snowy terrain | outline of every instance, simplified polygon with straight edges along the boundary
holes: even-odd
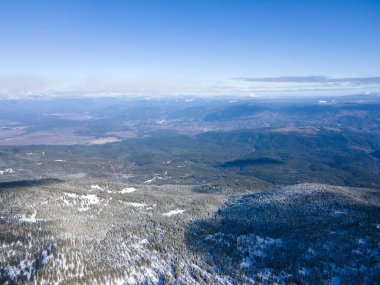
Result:
[[[366,199],[374,191],[315,184],[305,184],[287,187],[263,193],[235,196],[224,203],[225,199],[221,196],[192,192],[193,187],[174,185],[157,186],[144,184],[136,187],[114,183],[94,184],[71,182],[9,190],[0,192],[0,201],[3,206],[0,212],[0,267],[0,284],[110,284],[236,284],[237,280],[239,284],[284,284],[294,280],[303,283],[318,275],[321,280],[343,284],[350,278],[362,284],[370,281],[379,271],[380,253],[378,249],[380,222],[379,207]],[[355,273],[354,267],[360,265],[366,275]],[[330,220],[330,227],[324,228],[323,220]],[[332,247],[338,251],[330,256]],[[312,240],[317,233],[320,239]]]

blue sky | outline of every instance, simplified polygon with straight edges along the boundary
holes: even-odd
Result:
[[[0,96],[56,95],[65,96],[85,94],[102,95],[106,94],[145,95],[246,95],[257,96],[288,95],[338,95],[380,91],[380,1],[285,1],[194,0],[170,1],[100,1],[92,0],[38,1],[0,0]]]

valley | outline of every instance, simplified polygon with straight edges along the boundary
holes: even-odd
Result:
[[[236,106],[228,101],[215,99],[209,102],[192,100],[193,107],[184,106],[182,101],[124,102],[118,108],[131,111],[109,114],[106,107],[97,101],[90,108],[78,101],[66,102],[76,115],[60,115],[53,128],[43,119],[12,121],[11,113],[1,113],[1,119],[9,125],[2,128],[3,135],[0,150],[0,284],[13,284],[326,284],[375,284],[380,277],[380,192],[379,157],[380,143],[378,103],[336,102],[325,111],[318,102],[303,106],[296,102],[272,102],[270,106],[264,102],[248,101]],[[63,102],[32,103],[28,105],[53,109]],[[67,142],[65,134],[69,128],[75,140]]]

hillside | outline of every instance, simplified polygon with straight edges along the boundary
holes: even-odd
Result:
[[[199,191],[193,186],[167,185],[161,186],[139,185],[128,185],[95,181],[91,184],[83,181],[46,181],[42,184],[8,187],[0,192],[0,201],[3,206],[0,215],[1,268],[0,279],[2,284],[48,284],[65,281],[65,284],[101,283],[120,284],[200,284],[252,284],[255,280],[262,284],[291,282],[317,284],[316,280],[335,281],[340,280],[341,284],[347,284],[347,280],[363,284],[376,283],[379,277],[380,259],[379,246],[380,218],[379,193],[372,189],[339,187],[317,184],[303,184],[281,188],[266,192],[239,195],[232,197]]]

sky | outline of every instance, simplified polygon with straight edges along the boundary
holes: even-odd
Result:
[[[184,95],[207,96],[241,96],[338,95],[380,93],[380,0],[345,1],[249,0],[188,0],[166,1],[67,0],[63,1],[47,0],[0,0],[0,97],[55,96],[165,96]]]

